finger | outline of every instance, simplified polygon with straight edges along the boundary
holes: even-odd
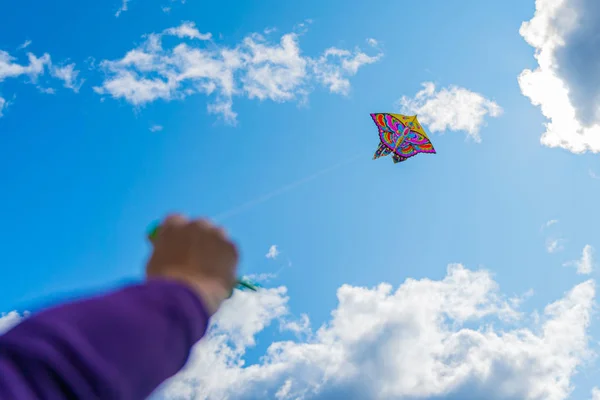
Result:
[[[239,260],[240,256],[239,255],[239,250],[237,244],[232,241],[228,241],[228,244],[230,248],[230,252],[234,261],[236,267],[237,269],[237,264]]]
[[[197,229],[199,229],[203,231],[214,229],[214,227],[211,222],[206,219],[202,218],[198,218],[190,221],[189,220],[189,225]]]
[[[222,227],[216,227],[215,225],[214,230],[215,232],[220,239],[227,241],[229,241],[229,237],[227,231]]]
[[[237,283],[237,272],[239,260],[239,254],[237,246],[231,242],[227,243],[230,260],[230,269],[229,273],[227,277],[228,283],[230,286],[235,287]]]
[[[155,242],[160,239],[163,234],[181,229],[183,227],[187,224],[188,220],[186,217],[180,214],[171,214],[166,216],[161,224],[155,237]]]
[[[184,216],[180,214],[171,214],[166,217],[161,225],[164,227],[180,227],[185,225],[188,223],[188,219]]]

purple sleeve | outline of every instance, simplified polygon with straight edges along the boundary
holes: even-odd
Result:
[[[39,399],[50,400],[68,398],[126,400],[145,399],[165,380],[178,372],[185,364],[192,346],[203,336],[207,328],[208,316],[197,295],[179,283],[158,280],[133,286],[105,295],[59,306],[39,313],[28,318],[0,338],[0,399]]]

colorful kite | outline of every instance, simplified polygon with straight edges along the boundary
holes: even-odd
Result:
[[[424,153],[435,154],[436,152],[430,140],[421,125],[418,121],[416,116],[408,116],[400,114],[384,113],[375,113],[370,115],[377,126],[379,131],[380,141],[379,146],[374,155],[373,159],[375,159],[392,154],[394,163],[402,162],[411,157],[419,153]]]

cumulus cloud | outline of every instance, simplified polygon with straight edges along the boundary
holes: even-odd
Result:
[[[12,312],[4,313],[0,314],[0,335],[6,332],[19,323],[26,315],[22,315],[15,311],[10,311]]]
[[[200,33],[192,22],[185,22],[181,26],[167,29],[160,33],[149,34],[142,45],[129,51],[123,58],[115,60],[104,60],[100,64],[106,75],[102,85],[93,88],[97,93],[126,101],[135,106],[141,106],[159,99],[169,101],[200,93],[213,97],[214,101],[208,105],[208,112],[219,114],[229,123],[235,123],[237,115],[232,109],[234,96],[245,96],[252,99],[282,102],[296,100],[303,103],[316,84],[324,85],[333,93],[347,94],[350,87],[349,79],[364,65],[376,62],[382,55],[369,56],[358,49],[352,51],[334,48],[327,49],[320,57],[314,58],[302,55],[299,45],[299,35],[295,33],[284,34],[278,43],[271,43],[262,35],[255,33],[246,37],[235,47],[218,46],[210,40],[211,33]],[[163,38],[167,35],[182,39],[198,39],[209,46],[184,40],[169,47],[163,46]]]
[[[565,263],[564,266],[570,266],[576,268],[578,274],[582,274],[586,275],[591,273],[593,269],[594,265],[593,255],[594,251],[593,247],[590,245],[585,245],[583,249],[581,258],[578,260]]]
[[[275,259],[280,254],[278,249],[276,245],[271,245],[267,254],[265,255],[267,259],[268,258]]]
[[[535,14],[531,20],[522,24],[520,34],[534,49],[538,66],[535,70],[525,69],[518,78],[522,93],[530,99],[533,105],[540,107],[542,113],[549,121],[545,126],[546,130],[541,137],[541,144],[550,147],[560,147],[575,153],[582,153],[586,151],[600,152],[600,53],[598,49],[600,45],[600,3],[595,0],[536,0]]]
[[[424,89],[420,91],[412,98],[404,96],[397,102],[404,113],[417,114],[422,123],[427,124],[431,132],[456,131],[465,131],[470,138],[477,142],[481,142],[480,131],[485,124],[485,116],[496,117],[501,115],[503,110],[497,103],[467,89],[456,86],[450,86],[437,91],[434,83],[430,82],[423,83]]]
[[[338,304],[329,321],[305,339],[274,341],[259,362],[247,365],[244,358],[248,346],[252,346],[258,333],[271,323],[289,315],[286,292],[283,288],[267,290],[256,293],[237,292],[218,313],[206,337],[194,348],[190,363],[155,395],[158,399],[250,399],[265,398],[313,400],[334,398],[388,400],[424,398],[435,399],[503,399],[562,400],[567,398],[573,389],[571,379],[578,369],[594,355],[589,346],[588,329],[595,296],[595,283],[591,279],[574,287],[560,299],[546,306],[541,318],[523,318],[516,302],[503,296],[489,272],[469,270],[460,265],[449,265],[446,277],[439,281],[408,279],[395,290],[388,283],[372,288],[343,285],[337,292]],[[299,328],[304,328],[309,317],[296,323]],[[495,325],[503,321],[503,330]]]

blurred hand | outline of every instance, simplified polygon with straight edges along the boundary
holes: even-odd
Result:
[[[205,304],[210,315],[214,314],[225,299],[229,296],[235,285],[238,259],[238,253],[235,245],[229,240],[224,231],[201,219],[191,220],[179,215],[173,215],[166,218],[161,225],[157,235],[151,240],[155,248],[146,268],[147,279],[164,278],[178,280],[190,286],[198,294]]]

